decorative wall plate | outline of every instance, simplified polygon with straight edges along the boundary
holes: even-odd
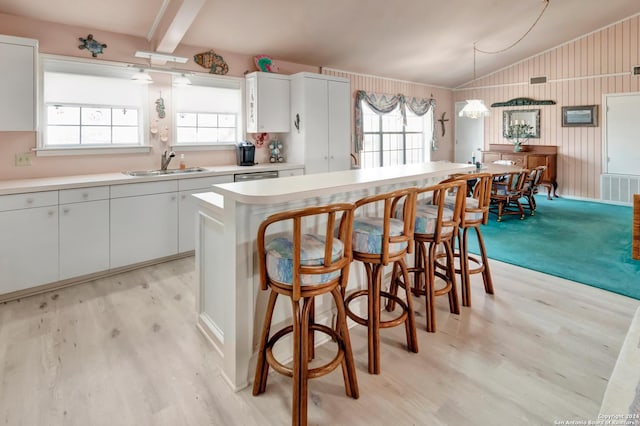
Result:
[[[86,38],[79,37],[78,40],[84,43],[78,46],[79,49],[86,49],[91,53],[94,58],[99,54],[102,54],[105,47],[106,49],[108,45],[100,43],[94,39],[92,34],[88,34]]]
[[[228,73],[228,66],[223,57],[217,54],[213,50],[209,50],[211,51],[201,53],[194,55],[194,61],[201,66],[210,70],[209,73],[215,74],[224,75]]]
[[[265,55],[258,55],[254,57],[255,64],[258,70],[264,72],[271,72],[275,73],[279,71],[278,67],[271,58]]]

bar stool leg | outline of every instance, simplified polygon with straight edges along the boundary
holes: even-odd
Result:
[[[408,349],[414,353],[418,353],[418,344],[416,332],[415,319],[411,290],[409,273],[404,258],[395,263],[397,263],[403,275],[404,282],[406,283],[405,288],[407,308],[407,318],[405,322],[405,326]],[[394,269],[396,267],[394,263]]]
[[[269,368],[266,358],[266,349],[269,336],[273,313],[278,294],[272,290],[270,293],[263,327],[258,356],[256,372],[253,385],[253,395],[255,396],[264,392],[265,392]]]
[[[380,374],[380,317],[380,301],[382,264],[374,264],[364,263],[367,274],[369,284],[368,289],[368,298],[367,302],[368,310],[368,370],[370,374]]]
[[[478,241],[479,248],[483,265],[483,280],[485,288],[485,292],[488,294],[494,294],[494,290],[487,256],[483,238],[480,230],[476,227],[476,233]]]
[[[299,372],[299,393],[297,402],[299,409],[299,422],[295,424],[303,425],[307,425],[308,397],[308,366],[310,358],[310,343],[313,340],[311,334],[314,331],[310,329],[311,319],[314,309],[314,297],[309,298],[305,298],[302,307],[300,326],[299,330],[300,336]]]
[[[458,233],[458,239],[460,266],[461,283],[462,301],[462,305],[469,307],[471,306],[470,288],[470,281],[468,247],[468,226]]]
[[[451,288],[448,293],[450,312],[456,314],[460,314],[460,309],[457,292],[456,278],[453,248],[451,243],[452,242],[448,240],[443,243],[445,247],[445,252],[447,256],[447,280],[450,281],[446,284],[449,285],[450,282]]]
[[[339,289],[335,288],[331,293],[332,294],[338,311],[337,315],[336,328],[340,334],[343,346],[342,348],[344,353],[342,364],[343,380],[345,384],[345,390],[347,395],[355,399],[359,398],[359,392],[356,375],[355,365],[352,352],[352,348],[346,318],[346,314],[343,297]]]
[[[433,243],[429,243],[428,258],[422,260],[425,264],[424,274],[425,280],[425,292],[426,300],[425,304],[426,312],[426,330],[429,332],[435,332],[436,328],[435,311],[435,288],[434,284],[435,280],[435,265],[432,264],[435,260],[437,244]],[[427,254],[425,250],[423,248],[423,253]],[[421,241],[420,245],[425,245]]]

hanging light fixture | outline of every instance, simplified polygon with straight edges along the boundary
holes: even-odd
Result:
[[[133,74],[131,78],[131,80],[135,81],[136,83],[143,84],[149,84],[153,83],[153,80],[150,74],[143,69],[140,69],[139,72]]]
[[[184,87],[188,86],[192,84],[191,80],[183,73],[182,74],[173,78],[173,82],[172,83],[174,87]]]
[[[534,22],[522,36],[510,45],[502,49],[495,51],[487,51],[476,48],[476,41],[473,45],[473,77],[472,84],[476,79],[476,53],[478,52],[488,54],[496,54],[504,52],[512,48],[526,37],[532,30],[541,18],[549,4],[549,0],[542,0],[544,3],[544,7]],[[485,105],[483,100],[477,99],[471,99],[466,101],[467,103],[459,113],[459,117],[466,117],[474,119],[483,118],[490,115],[490,111]]]
[[[471,99],[466,101],[467,103],[464,107],[459,113],[459,117],[465,117],[469,118],[474,119],[482,118],[491,115],[489,110],[481,99]],[[476,76],[476,44],[474,41],[473,50],[473,78],[472,82],[475,82]]]

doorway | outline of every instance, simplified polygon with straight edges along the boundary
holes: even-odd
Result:
[[[454,158],[454,162],[459,163],[466,163],[472,161],[472,153],[476,153],[476,161],[482,161],[480,153],[477,151],[484,149],[484,119],[473,119],[466,117],[457,116],[467,103],[463,101],[455,103],[455,135]]]

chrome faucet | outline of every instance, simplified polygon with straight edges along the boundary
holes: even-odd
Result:
[[[172,152],[169,152],[165,150],[161,158],[161,170],[166,171],[171,159],[175,157],[175,152],[171,151]]]

